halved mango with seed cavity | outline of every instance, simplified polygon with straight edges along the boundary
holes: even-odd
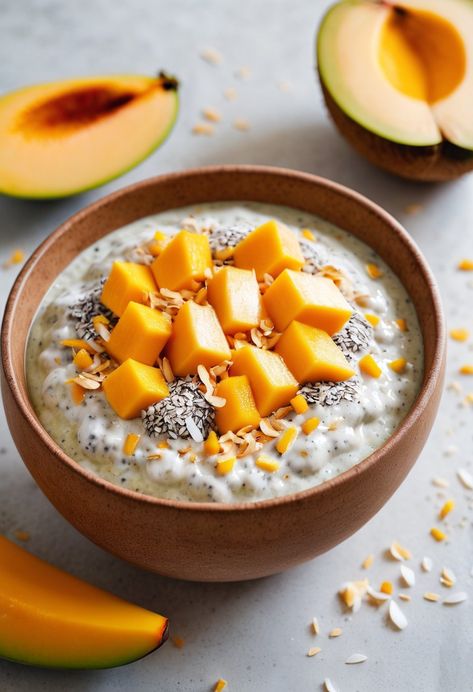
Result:
[[[134,301],[138,303],[144,303],[146,298],[146,294],[158,290],[151,271],[149,267],[137,263],[116,261],[113,265],[111,272],[103,288],[101,298],[101,302],[115,314],[121,316],[130,301]]]
[[[340,330],[353,313],[352,309],[341,292],[332,280],[324,277],[315,276],[302,272],[296,272],[286,268],[269,287],[263,297],[264,304],[277,330],[282,331],[294,320],[322,329],[331,335]]]
[[[212,269],[211,252],[208,239],[205,235],[182,230],[174,236],[154,261],[151,268],[159,287],[177,291],[192,288],[194,282],[203,280],[207,271]]]
[[[293,320],[284,332],[276,344],[275,350],[282,358],[296,379],[301,383],[321,381],[343,381],[353,376],[354,372],[341,350],[327,333],[319,329]]]
[[[207,295],[208,301],[214,308],[224,332],[228,334],[247,331],[258,325],[261,319],[261,299],[258,285],[254,271],[242,269],[230,266],[226,266],[219,270],[209,282]]]
[[[119,417],[126,419],[131,419],[139,416],[141,411],[169,395],[169,390],[165,380],[160,370],[129,358],[108,376],[103,383],[103,389],[108,402]]]
[[[192,301],[187,301],[180,309],[173,323],[173,331],[166,348],[166,354],[169,359],[174,375],[183,376],[196,373],[198,365],[201,364],[208,368],[212,367],[230,358],[231,353],[226,339],[214,310],[211,305],[201,306]]]
[[[233,364],[230,371],[230,375],[247,375],[251,387],[257,408],[261,416],[267,416],[278,408],[287,404],[296,395],[298,384],[281,357],[276,353],[248,345],[233,352]]]
[[[153,365],[170,336],[172,330],[171,323],[165,314],[160,311],[138,303],[131,301],[126,308],[112,332],[109,340],[106,344],[106,350],[119,364],[128,358],[132,358],[142,363]]]
[[[224,406],[216,410],[216,422],[220,433],[223,434],[230,430],[235,432],[247,426],[258,426],[261,418],[256,407],[252,391],[248,379],[246,375],[231,376],[223,380],[218,384],[215,392],[217,396],[224,398],[226,402]]]
[[[284,225],[274,220],[270,220],[256,228],[237,245],[234,251],[234,259],[236,267],[247,269],[254,269],[258,280],[262,280],[265,274],[269,274],[276,278],[286,267],[297,271],[304,265],[304,258],[296,235]]]

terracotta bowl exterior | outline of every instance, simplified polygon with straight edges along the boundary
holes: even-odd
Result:
[[[323,553],[353,534],[379,510],[398,487],[415,462],[429,434],[438,407],[445,362],[445,336],[440,301],[432,275],[415,244],[394,218],[359,194],[317,176],[282,169],[249,166],[223,166],[186,171],[146,180],[104,198],[71,217],[44,241],[23,268],[9,296],[2,329],[2,392],[9,426],[19,452],[38,485],[63,516],[89,539],[117,556],[149,570],[181,579],[209,581],[234,581],[261,577],[284,570]],[[334,479],[300,493],[255,503],[227,504],[178,502],[144,496],[103,481],[70,459],[42,428],[29,401],[25,378],[24,358],[29,328],[45,292],[56,277],[78,253],[104,235],[139,218],[183,205],[230,200],[247,200],[286,205],[318,215],[354,234],[374,249],[397,274],[411,296],[419,316],[425,352],[425,372],[421,391],[409,414],[385,444],[359,464]]]

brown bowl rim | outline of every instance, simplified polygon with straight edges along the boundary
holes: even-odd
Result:
[[[317,175],[280,167],[252,165],[219,165],[201,167],[163,174],[142,180],[111,193],[80,210],[67,219],[36,248],[16,278],[6,304],[1,333],[2,363],[7,384],[23,416],[51,453],[74,473],[81,475],[90,482],[99,486],[106,492],[119,495],[131,501],[195,512],[240,512],[259,511],[306,500],[313,497],[326,495],[356,476],[366,473],[397,445],[401,439],[409,435],[426,408],[441,375],[445,348],[445,327],[440,297],[435,278],[418,246],[399,222],[384,209],[361,194],[341,184]],[[262,500],[230,503],[214,502],[198,502],[158,498],[115,485],[84,468],[64,452],[40,423],[28,398],[24,398],[18,385],[11,357],[12,342],[10,336],[15,311],[19,306],[18,297],[28,277],[45,252],[61,238],[78,219],[93,214],[123,196],[165,180],[179,182],[194,177],[218,174],[222,172],[243,175],[262,175],[315,184],[332,190],[347,197],[355,204],[362,205],[389,226],[411,253],[429,291],[434,310],[432,316],[435,323],[437,337],[430,371],[424,374],[421,388],[411,408],[399,425],[384,443],[368,456],[341,474],[318,485],[290,494]]]

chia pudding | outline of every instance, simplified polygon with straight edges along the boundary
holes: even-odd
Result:
[[[423,373],[422,340],[414,306],[397,277],[371,249],[349,234],[315,216],[281,206],[242,202],[209,204],[172,210],[139,220],[108,235],[84,251],[60,274],[43,300],[30,332],[26,360],[29,394],[42,425],[63,450],[80,465],[116,485],[155,497],[202,502],[252,502],[304,490],[344,473],[383,444],[408,413],[419,390]],[[155,285],[117,303],[116,263],[154,276]],[[212,263],[200,276],[182,260],[190,279],[185,288],[172,287],[180,260],[189,250],[187,241],[201,244]],[[255,318],[230,315],[221,301],[226,290],[228,301],[240,299],[243,312],[257,311]],[[298,305],[306,286],[321,287],[320,305]],[[205,334],[194,333],[189,325],[203,317],[214,320]],[[143,339],[123,324],[132,319],[145,320]],[[147,343],[162,338],[157,356],[144,351]],[[279,232],[290,242],[284,250],[271,244]],[[128,358],[132,340],[143,356]],[[173,261],[162,262],[158,272],[152,269],[167,252]],[[231,278],[243,281],[241,290],[232,289]],[[146,324],[147,309],[158,322]],[[219,329],[219,344],[210,341]],[[247,239],[259,236],[253,246]]]

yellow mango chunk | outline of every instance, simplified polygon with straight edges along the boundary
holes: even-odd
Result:
[[[174,373],[179,376],[184,376],[197,373],[197,366],[201,364],[208,368],[212,367],[230,358],[231,354],[228,344],[214,310],[210,305],[204,306],[199,305],[192,301],[188,301],[180,309],[173,323],[173,332],[166,348],[166,353]]]
[[[129,433],[126,438],[123,447],[123,453],[128,456],[132,456],[134,453],[138,445],[141,436],[137,434]]]
[[[372,313],[365,313],[364,316],[367,321],[374,327],[375,327],[379,324],[380,320],[379,316]]]
[[[226,475],[231,472],[233,468],[236,461],[236,457],[231,457],[224,460],[217,461],[216,467],[218,475]]]
[[[325,331],[294,320],[283,333],[276,345],[275,350],[282,358],[296,379],[301,383],[323,381],[340,381],[347,380],[355,374],[341,350]]]
[[[258,426],[261,418],[256,407],[251,388],[248,379],[246,375],[231,376],[221,381],[216,388],[216,396],[224,398],[226,401],[225,405],[216,410],[216,423],[220,433],[223,434],[229,431],[235,432],[249,425],[256,427]]]
[[[368,354],[360,359],[359,363],[360,371],[367,375],[375,378],[379,378],[382,373],[382,370],[376,362],[372,355]]]
[[[169,319],[160,311],[132,301],[128,305],[111,333],[109,341],[105,344],[107,352],[119,363],[131,358],[147,365],[154,365],[161,351],[171,335],[172,328]]]
[[[227,334],[233,334],[239,332],[245,332],[258,325],[261,319],[261,298],[259,288],[254,271],[236,268],[231,266],[226,266],[217,272],[209,282],[207,289],[207,300],[214,307],[223,330]]]
[[[314,431],[319,425],[321,420],[317,417],[310,417],[303,422],[301,426],[302,430],[304,434],[308,435]]]
[[[289,401],[296,414],[301,414],[307,411],[309,407],[309,405],[306,399],[302,394],[298,394],[298,395]]]
[[[257,467],[264,471],[272,473],[279,470],[280,465],[278,461],[267,455],[262,454],[256,459],[255,463]]]
[[[166,382],[160,370],[129,358],[108,376],[103,383],[103,388],[107,401],[119,417],[126,419],[131,419],[139,416],[142,410],[168,396],[169,392]]]
[[[259,414],[263,417],[267,416],[279,407],[287,404],[297,394],[298,384],[280,356],[276,353],[249,345],[234,351],[233,356],[233,364],[230,371],[230,375],[247,375]]]
[[[109,276],[103,288],[101,298],[101,302],[115,314],[121,316],[130,301],[134,301],[138,303],[144,303],[146,294],[158,290],[150,268],[147,266],[130,262],[125,262],[115,261]]]
[[[85,349],[81,348],[74,357],[73,361],[77,368],[83,370],[91,366],[93,362],[93,360],[89,352]]]
[[[286,429],[280,436],[277,441],[276,446],[276,450],[282,455],[289,451],[292,447],[297,437],[298,432],[296,427],[293,426]]]
[[[298,270],[303,266],[304,260],[297,236],[285,226],[271,219],[255,229],[236,246],[234,252],[235,266],[244,269],[254,269],[258,280],[262,280],[266,273],[276,277],[286,268]]]
[[[263,297],[264,305],[277,330],[282,331],[294,320],[322,329],[331,335],[340,330],[353,313],[352,309],[334,282],[329,278],[315,276],[302,272],[297,272],[287,269],[269,286]]]
[[[399,358],[394,360],[388,363],[389,367],[395,372],[399,374],[405,373],[404,372],[406,368],[407,364],[407,363],[406,359],[402,357]]]
[[[192,288],[194,281],[202,281],[205,277],[206,271],[212,268],[211,252],[207,236],[205,235],[182,230],[165,246],[157,258],[153,261],[151,268],[159,288],[165,288],[176,291]]]
[[[211,456],[218,454],[220,450],[220,446],[218,438],[215,431],[211,430],[207,438],[204,443],[204,451],[206,455]]]

